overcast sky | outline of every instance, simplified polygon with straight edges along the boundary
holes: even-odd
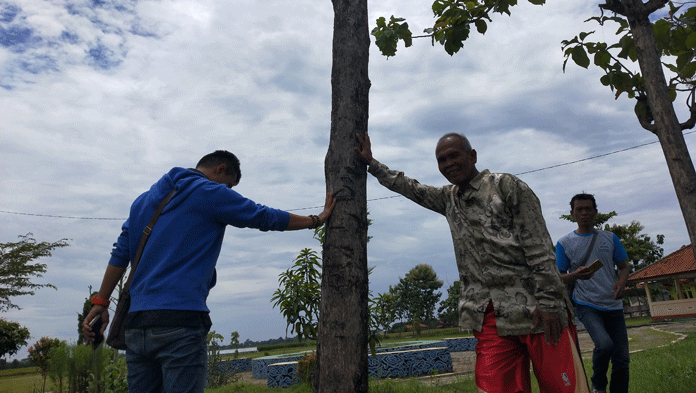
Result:
[[[231,150],[241,159],[243,178],[235,190],[257,202],[303,215],[320,213],[325,191],[323,162],[328,146],[331,103],[330,77],[333,12],[330,0],[256,1],[188,0],[140,1],[0,0],[0,175],[0,242],[18,241],[18,236],[30,233],[40,242],[67,238],[70,245],[39,261],[48,265],[48,273],[35,281],[58,286],[11,300],[22,308],[0,315],[30,328],[32,344],[44,335],[74,342],[77,338],[77,316],[90,289],[98,289],[113,245],[132,201],[173,166],[193,167],[200,157],[216,149]],[[614,100],[613,92],[599,83],[600,69],[585,70],[570,63],[563,74],[561,41],[594,29],[597,40],[613,40],[616,27],[582,22],[598,13],[597,1],[549,0],[546,6],[534,6],[524,1],[511,9],[513,16],[495,15],[484,37],[474,32],[461,51],[452,57],[426,39],[416,39],[408,50],[400,44],[396,57],[386,59],[371,45],[369,75],[371,80],[369,129],[376,159],[424,183],[443,186],[447,181],[439,174],[433,152],[438,137],[448,132],[465,132],[478,154],[478,169],[517,174],[538,194],[553,243],[575,227],[558,216],[568,213],[570,196],[583,191],[595,194],[601,212],[617,211],[612,223],[642,222],[648,235],[664,234],[666,254],[690,242],[657,137],[638,126],[630,99]],[[280,275],[304,247],[320,248],[311,231],[265,233],[229,227],[217,267],[219,279],[208,300],[214,327],[228,343],[230,332],[238,331],[241,341],[285,337],[285,321],[270,300]],[[446,288],[458,278],[446,219],[390,192],[369,175],[368,193],[372,240],[368,248],[372,293],[383,293],[420,262],[431,264]],[[416,35],[433,24],[428,0],[370,1],[370,29],[378,16],[405,16]],[[609,155],[549,169],[545,168],[605,154]],[[687,144],[693,147],[696,136],[688,132]],[[17,356],[26,357],[26,346]]]

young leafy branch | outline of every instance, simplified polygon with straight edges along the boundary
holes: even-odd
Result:
[[[385,57],[395,56],[399,39],[403,41],[406,47],[411,47],[413,38],[430,37],[433,45],[437,42],[441,44],[449,55],[455,55],[463,46],[463,42],[469,38],[472,23],[477,32],[484,35],[488,28],[488,23],[492,22],[491,15],[495,13],[511,15],[509,8],[517,4],[517,0],[435,0],[431,7],[435,20],[433,27],[423,30],[426,35],[413,37],[408,25],[403,18],[397,18],[392,15],[388,24],[383,16],[377,19],[377,25],[371,32],[375,37],[375,43]],[[543,5],[546,0],[528,0],[532,5]]]

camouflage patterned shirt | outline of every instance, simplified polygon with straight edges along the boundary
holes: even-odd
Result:
[[[461,293],[459,302],[460,326],[481,331],[485,309],[491,301],[494,307],[498,334],[503,335],[523,335],[543,332],[543,324],[532,330],[532,313],[537,308],[542,311],[560,313],[563,326],[567,326],[566,312],[573,312],[557,267],[551,239],[542,214],[539,200],[530,188],[521,180],[511,174],[493,173],[483,169],[463,190],[452,184],[441,187],[422,185],[416,180],[405,177],[403,173],[391,170],[374,159],[369,166],[369,171],[384,186],[427,208],[445,216],[450,227],[461,284]]]

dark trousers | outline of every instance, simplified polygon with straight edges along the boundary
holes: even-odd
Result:
[[[628,339],[623,310],[615,310],[605,311],[582,305],[576,304],[575,308],[577,316],[584,326],[594,343],[595,347],[593,354],[593,373],[591,380],[594,389],[601,390],[606,390],[607,384],[607,373],[610,360],[612,365],[611,377],[609,387],[609,393],[627,393],[629,381],[629,356]]]

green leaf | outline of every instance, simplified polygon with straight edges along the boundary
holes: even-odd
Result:
[[[628,57],[631,61],[636,62],[638,59],[638,55],[636,49],[634,45],[628,52]]]
[[[584,68],[588,68],[590,61],[585,50],[583,46],[579,45],[573,48],[571,57],[576,64]]]
[[[693,57],[693,53],[683,53],[677,57],[676,64],[678,69],[683,70],[686,65],[691,61]]]
[[[696,48],[696,32],[691,32],[687,37],[685,41],[685,45],[689,48],[693,49]]]
[[[689,79],[693,78],[693,77],[696,72],[696,62],[690,62],[683,68],[681,77],[685,79]]]
[[[629,58],[629,52],[633,49],[635,48],[633,38],[627,35],[626,35],[620,39],[619,43],[622,49],[618,55],[616,55],[620,58],[626,59]]]
[[[581,32],[579,35],[579,37],[580,41],[584,41],[586,37],[594,33],[594,31],[590,31],[592,32]]]
[[[679,73],[679,69],[674,65],[666,63],[663,63],[663,65],[671,71],[678,74]]]
[[[434,14],[439,15],[446,7],[446,6],[443,1],[439,0],[437,0],[433,2],[432,7],[431,7]]]
[[[669,46],[669,35],[671,24],[666,21],[661,19],[655,22],[653,26],[653,31],[655,38],[657,42],[661,47],[665,48]]]
[[[609,53],[605,51],[599,51],[595,54],[594,59],[594,64],[604,69],[606,69],[609,64],[611,60],[611,57]]]
[[[528,0],[531,4],[536,5],[543,5],[545,4],[545,0]]]
[[[635,113],[637,118],[647,121],[648,119],[648,115],[649,109],[645,101],[638,100],[637,99],[636,104],[633,108],[633,112]]]
[[[483,35],[487,30],[487,25],[485,21],[485,20],[480,19],[475,21],[475,24],[478,32]]]

